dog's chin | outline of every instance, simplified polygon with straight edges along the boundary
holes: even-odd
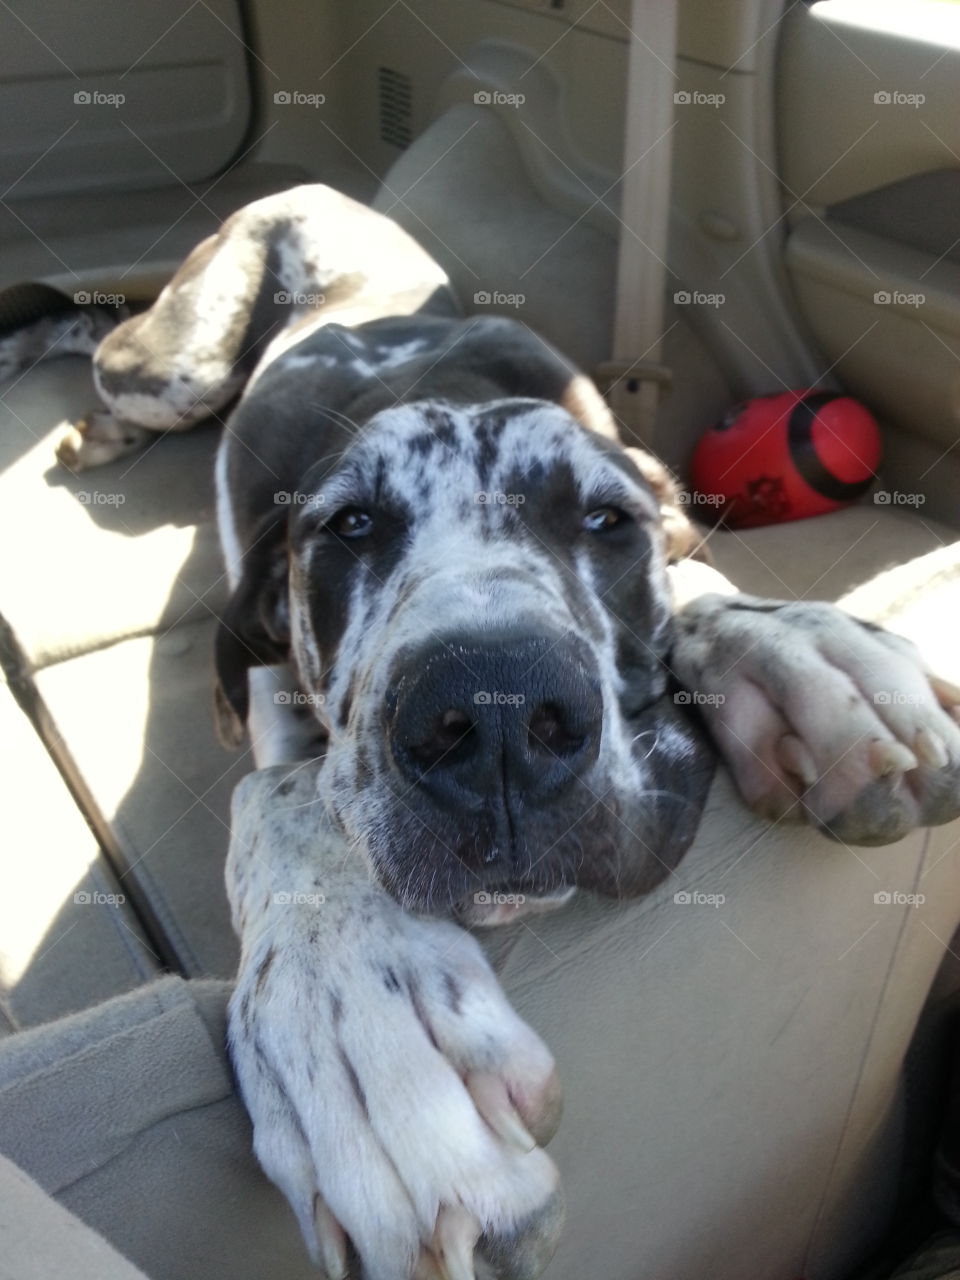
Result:
[[[511,922],[527,915],[556,909],[572,897],[577,887],[569,867],[566,875],[558,864],[540,864],[532,875],[510,874],[501,867],[484,874],[481,859],[475,860],[475,846],[470,842],[470,859],[438,850],[435,845],[414,841],[399,847],[392,841],[389,850],[368,847],[369,860],[376,880],[403,908],[416,914],[451,916],[468,925],[494,926]]]

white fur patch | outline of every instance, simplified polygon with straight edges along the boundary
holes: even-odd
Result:
[[[235,590],[240,580],[242,568],[243,550],[237,531],[230,496],[230,491],[227,478],[229,437],[225,436],[221,441],[217,451],[214,472],[217,523],[221,549],[224,557],[226,573],[231,591]]]

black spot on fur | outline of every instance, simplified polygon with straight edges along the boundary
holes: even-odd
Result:
[[[436,434],[439,441],[443,446],[450,448],[454,447],[456,443],[456,431],[452,421],[448,420],[442,426],[438,427]]]
[[[419,1020],[433,1047],[439,1051],[440,1047],[434,1034],[424,1006],[419,988],[415,981],[411,978],[407,978],[407,984],[408,994]]]
[[[342,702],[339,717],[339,724],[341,728],[346,728],[348,724],[356,693],[357,679],[355,672],[350,680],[349,684]]]
[[[388,966],[384,972],[384,984],[387,990],[393,993],[398,993],[401,989],[401,984],[393,968]]]
[[[359,1105],[365,1117],[369,1119],[369,1112],[365,1093],[354,1068],[342,1048],[340,1048],[340,1058],[343,1067]]]
[[[428,432],[424,432],[420,435],[409,438],[407,442],[407,449],[410,456],[425,459],[431,455],[439,443],[434,435]]]
[[[277,794],[282,797],[286,797],[293,791],[295,784],[294,780],[291,778],[287,778],[277,786]]]
[[[319,533],[314,542],[309,576],[303,585],[307,601],[311,627],[319,649],[321,669],[329,673],[337,663],[343,634],[352,618],[346,604],[352,595],[352,584],[358,577],[369,577],[374,585],[367,603],[364,625],[371,625],[379,600],[379,589],[392,575],[403,557],[411,513],[390,487],[388,466],[380,456],[363,481],[363,493],[357,496],[358,505],[371,508],[374,518],[373,533],[354,543],[327,533]]]
[[[265,1073],[270,1073],[270,1063],[259,1036],[255,1036],[253,1042],[253,1044],[256,1060],[261,1070]]]
[[[342,1000],[339,994],[336,990],[329,990],[329,995],[332,1021],[335,1028],[341,1023],[343,1016],[343,1007]]]
[[[504,415],[496,415],[479,423],[475,430],[475,437],[477,441],[476,463],[478,483],[481,490],[490,489],[493,470],[500,458],[498,440],[505,426]]]
[[[448,1005],[453,1013],[457,1015],[461,1014],[463,993],[459,984],[453,976],[448,972],[444,972],[443,979],[446,997]]]
[[[519,412],[528,410],[529,406],[524,405],[521,409],[516,406],[509,406],[503,411],[489,416],[484,423],[486,430],[492,442],[498,444],[501,439],[507,424],[517,416]]]
[[[726,608],[742,611],[769,613],[774,613],[779,611],[784,607],[784,603],[768,603],[758,604],[736,601],[732,601],[727,604]]]
[[[370,785],[374,777],[373,766],[368,753],[364,747],[357,747],[355,775],[358,789],[363,789]]]
[[[387,459],[384,455],[380,454],[377,459],[374,477],[373,490],[376,503],[383,502],[389,467]]]
[[[450,414],[439,405],[427,404],[421,409],[421,417],[428,427],[434,438],[440,445],[452,449],[456,443],[456,429]]]
[[[275,958],[275,949],[271,946],[264,957],[258,968],[255,986],[255,992],[259,995],[265,983],[271,967]]]

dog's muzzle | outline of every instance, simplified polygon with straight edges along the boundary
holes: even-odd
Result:
[[[508,861],[520,826],[528,827],[538,810],[554,803],[596,765],[602,735],[603,703],[598,673],[588,650],[575,637],[546,635],[490,635],[472,642],[450,638],[405,653],[395,666],[386,705],[386,727],[392,758],[404,786],[414,789],[437,808],[466,820],[474,812],[492,824],[494,838],[479,856],[482,868],[489,873],[496,861]]]

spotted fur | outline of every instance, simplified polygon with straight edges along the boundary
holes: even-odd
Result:
[[[547,1264],[563,1219],[558,1174],[541,1148],[559,1120],[559,1093],[550,1052],[509,1007],[476,941],[448,916],[489,924],[518,918],[517,907],[491,901],[494,890],[521,892],[525,910],[555,908],[582,886],[610,893],[643,893],[670,872],[696,831],[714,760],[697,723],[702,716],[748,801],[760,810],[804,814],[833,837],[891,840],[919,822],[946,821],[959,811],[960,731],[942,708],[956,708],[960,691],[927,679],[915,651],[825,605],[772,605],[697,588],[679,611],[668,581],[697,541],[666,472],[652,456],[623,447],[597,389],[554,350],[515,320],[457,317],[442,271],[393,224],[323,188],[304,188],[244,209],[191,257],[151,311],[124,324],[98,349],[95,371],[108,409],[70,443],[81,463],[134,447],[147,431],[185,426],[244,390],[225,428],[216,469],[219,526],[232,595],[217,636],[220,723],[233,733],[247,724],[259,768],[235,792],[226,880],[242,955],[230,1016],[230,1047],[263,1167],[291,1201],[312,1256],[330,1279],[347,1275],[349,1241],[367,1280],[472,1274],[475,1250],[501,1280],[533,1280]],[[522,680],[525,667],[570,671],[584,702],[600,708],[600,737],[577,760],[556,803],[518,795],[505,831],[500,797],[467,812],[446,809],[398,771],[390,725],[437,660],[456,666],[461,695],[482,670]],[[602,507],[623,513],[606,532],[583,518]],[[874,691],[903,687],[911,701],[878,706]],[[350,510],[371,521],[358,541],[341,521]],[[304,294],[302,306],[276,302],[277,292]],[[708,699],[690,715],[690,690]]]

